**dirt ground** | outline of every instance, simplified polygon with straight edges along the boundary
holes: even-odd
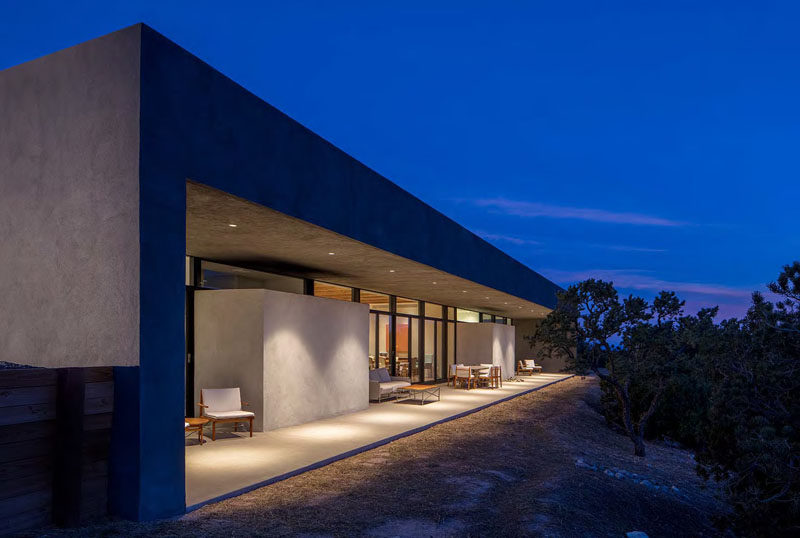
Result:
[[[658,444],[648,444],[646,459],[634,458],[630,441],[608,429],[597,409],[600,394],[595,380],[574,378],[321,468],[226,501],[205,507],[176,520],[144,524],[113,521],[74,531],[51,531],[50,536],[533,536],[624,536],[627,531],[641,530],[651,536],[710,536],[715,534],[709,518],[725,508],[695,474],[690,453]]]

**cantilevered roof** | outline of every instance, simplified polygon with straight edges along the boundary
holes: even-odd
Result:
[[[202,185],[189,182],[187,186],[187,254],[208,259],[371,290],[517,318],[543,317],[549,311],[546,307],[396,255],[301,220]]]
[[[369,288],[368,272],[403,266],[407,276],[396,275],[397,288],[381,281],[384,290],[408,295],[424,283],[444,281],[455,290],[466,290],[478,297],[492,296],[488,291],[530,304],[554,308],[558,287],[314,133],[148,27],[141,24],[141,103],[140,176],[148,191],[157,194],[159,182],[173,181],[176,175],[256,204],[251,207],[225,197],[226,207],[250,216],[263,227],[272,219],[303,237],[295,243],[308,241],[310,226],[280,218],[280,214],[314,226],[317,233],[330,232],[319,246],[336,238],[354,253],[352,260],[363,264],[359,272],[334,260],[319,260],[301,245],[284,244],[282,255],[272,248],[267,252],[272,264],[285,260],[289,252],[296,252],[299,264],[315,271],[341,274],[341,283],[351,282]],[[252,253],[257,238],[252,238],[251,247],[238,243],[225,247],[216,237],[202,249],[208,256],[223,257],[206,250],[208,244],[229,250],[224,257],[243,256],[242,248]],[[504,312],[497,303],[483,303],[476,298],[471,307]],[[190,207],[189,251],[196,249],[192,226],[195,207]],[[256,205],[274,211],[257,218],[253,209]],[[442,291],[441,302],[464,304]],[[362,250],[372,246],[369,258]],[[339,260],[346,260],[344,246]],[[450,178],[455,188],[458,178]]]

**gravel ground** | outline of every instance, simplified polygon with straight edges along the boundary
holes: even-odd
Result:
[[[651,536],[714,536],[710,518],[726,509],[696,475],[690,453],[658,444],[648,444],[646,459],[633,457],[631,442],[607,428],[597,409],[600,392],[594,379],[573,378],[330,465],[190,513],[180,519],[146,524],[112,521],[73,531],[50,531],[49,536],[545,536],[624,536],[627,531],[641,530]]]

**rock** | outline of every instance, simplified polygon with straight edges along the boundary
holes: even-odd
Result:
[[[626,533],[626,538],[649,538],[647,534],[641,531],[631,531]]]

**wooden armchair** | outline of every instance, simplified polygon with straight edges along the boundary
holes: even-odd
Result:
[[[531,359],[526,360],[519,360],[517,363],[517,375],[531,375],[535,373],[541,373],[542,367],[535,364],[535,360]]]
[[[254,413],[249,411],[244,411],[242,407],[248,405],[247,402],[242,402],[239,387],[234,388],[210,389],[201,389],[201,400],[198,404],[201,409],[201,413],[203,417],[208,419],[212,424],[212,440],[215,440],[216,426],[217,423],[234,423],[249,422],[249,427],[250,437],[253,437],[253,427]]]

